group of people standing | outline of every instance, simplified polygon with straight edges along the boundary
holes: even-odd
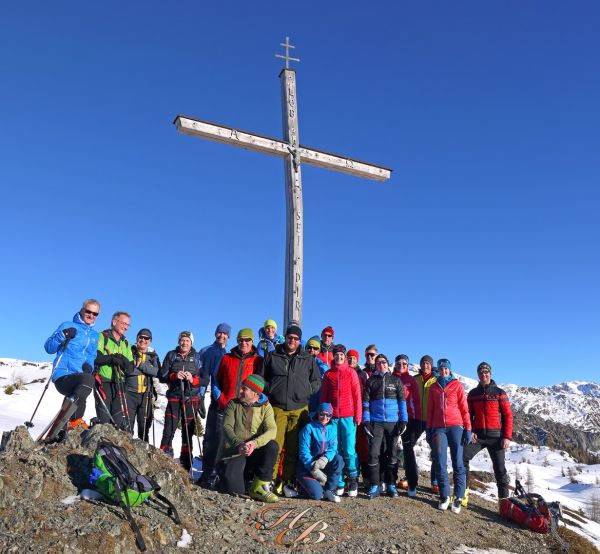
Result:
[[[438,508],[458,513],[468,500],[468,462],[484,447],[490,452],[500,498],[508,497],[508,481],[503,455],[512,437],[512,415],[507,395],[491,380],[491,366],[484,361],[476,368],[480,384],[467,395],[451,370],[451,362],[443,357],[435,363],[430,355],[421,357],[418,376],[410,375],[408,355],[398,354],[393,363],[372,344],[365,349],[365,366],[359,366],[359,352],[334,342],[334,331],[331,326],[305,341],[300,326],[293,323],[279,336],[275,320],[266,320],[259,331],[257,343],[252,328],[238,330],[235,346],[226,352],[232,329],[227,323],[217,324],[213,343],[196,351],[191,331],[179,332],[177,347],[166,354],[162,363],[151,346],[152,334],[148,328],[140,329],[132,346],[125,337],[131,318],[126,312],[115,312],[109,329],[98,333],[92,328],[100,310],[100,302],[88,298],[71,322],[62,323],[45,344],[47,353],[57,353],[52,378],[58,392],[75,400],[78,406],[68,426],[88,425],[82,420],[87,396],[94,390],[98,422],[111,424],[132,433],[137,422],[137,437],[147,441],[153,420],[155,378],[168,385],[164,427],[160,449],[173,457],[172,440],[180,423],[182,432],[181,465],[190,470],[197,415],[206,419],[203,449],[203,474],[199,485],[233,494],[246,494],[266,502],[276,502],[279,496],[299,496],[339,502],[342,495],[357,497],[360,477],[370,500],[384,493],[395,498],[403,488],[411,498],[417,495],[418,469],[414,448],[424,432],[432,453],[431,482],[433,492],[439,494]],[[447,467],[448,449],[452,463],[454,487],[452,499]],[[399,453],[403,454],[405,476],[398,480]],[[208,390],[210,401],[207,411],[203,400]]]

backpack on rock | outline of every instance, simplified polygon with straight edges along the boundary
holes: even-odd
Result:
[[[145,551],[146,547],[140,531],[131,514],[130,508],[137,506],[145,502],[153,502],[159,507],[165,508],[176,523],[180,525],[180,519],[176,509],[172,503],[159,492],[160,486],[147,476],[143,475],[129,462],[123,449],[115,444],[106,441],[100,443],[95,451],[92,470],[89,478],[90,482],[105,499],[122,507],[126,517],[136,537],[136,542],[141,551]]]

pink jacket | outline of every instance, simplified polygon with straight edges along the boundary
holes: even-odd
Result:
[[[454,379],[443,388],[437,381],[430,387],[427,408],[427,429],[438,428],[444,428],[452,426],[463,426],[466,430],[471,430],[471,425],[466,396],[463,388],[461,384],[458,380]]]
[[[353,417],[357,425],[362,422],[362,399],[360,382],[357,374],[355,370],[349,367],[347,363],[338,366],[333,363],[329,371],[325,373],[322,379],[320,402],[331,402],[333,409],[333,418]]]

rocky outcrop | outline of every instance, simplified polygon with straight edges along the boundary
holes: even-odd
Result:
[[[24,426],[5,435],[0,454],[0,552],[81,553],[137,553],[134,536],[119,507],[100,501],[93,502],[79,499],[78,494],[88,486],[88,476],[96,446],[102,440],[107,439],[123,447],[132,463],[161,486],[161,492],[176,505],[183,523],[177,526],[165,513],[146,505],[131,509],[150,552],[181,553],[177,545],[185,531],[191,535],[190,551],[211,553],[264,552],[282,552],[282,547],[295,550],[319,547],[330,553],[403,552],[435,553],[452,552],[462,545],[474,548],[496,548],[518,553],[549,551],[555,544],[549,535],[541,536],[513,526],[498,517],[495,506],[472,494],[469,508],[457,515],[436,510],[437,499],[425,488],[414,500],[402,495],[399,499],[381,498],[370,501],[362,494],[356,499],[344,499],[340,504],[282,499],[277,505],[268,505],[201,489],[190,483],[187,475],[177,463],[153,447],[105,425],[98,425],[90,430],[70,432],[63,443],[51,445],[35,444]]]

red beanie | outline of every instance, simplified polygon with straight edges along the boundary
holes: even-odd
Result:
[[[332,327],[330,326],[328,326],[323,329],[321,334],[328,334],[332,335],[332,338],[334,335],[334,331]]]
[[[347,357],[353,356],[357,358],[357,362],[359,359],[359,352],[353,349],[347,351]]]

